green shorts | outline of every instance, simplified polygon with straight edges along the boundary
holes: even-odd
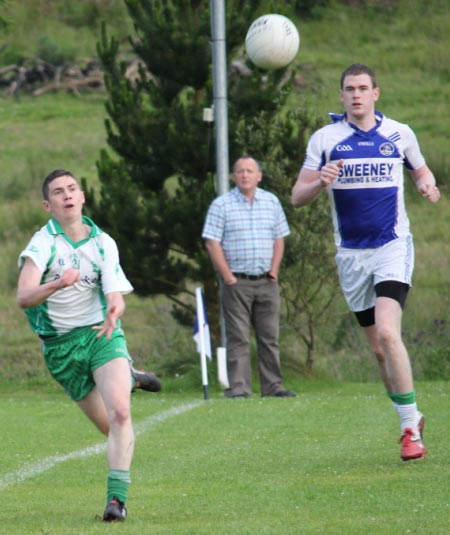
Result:
[[[90,326],[76,329],[67,334],[42,340],[42,347],[46,365],[53,378],[60,383],[69,396],[76,401],[83,399],[95,386],[93,373],[97,368],[114,359],[125,356],[131,363],[131,358],[128,352],[124,333],[121,328],[114,329],[110,341],[104,335],[97,339],[98,332]]]

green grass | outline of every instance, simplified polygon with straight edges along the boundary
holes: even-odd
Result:
[[[96,38],[98,34],[101,21],[106,19],[108,26],[113,29],[122,39],[131,29],[131,24],[126,14],[126,9],[123,0],[84,0],[80,2],[69,0],[28,0],[24,2],[13,0],[8,0],[2,4],[2,15],[8,23],[6,30],[0,34],[0,41],[2,45],[0,52],[0,62],[7,64],[15,64],[24,59],[38,58],[53,64],[57,64],[83,59],[96,58]]]
[[[1,188],[2,193],[8,198],[22,198],[27,194],[37,195],[43,179],[54,168],[68,168],[78,176],[84,176],[91,180],[96,180],[97,176],[95,163],[98,158],[100,148],[106,147],[106,133],[103,122],[106,115],[104,107],[105,94],[96,93],[77,96],[67,93],[55,93],[38,97],[24,96],[18,99],[4,98],[0,100],[0,128],[8,133],[6,142],[2,146],[2,158],[0,164],[0,170],[3,178]],[[13,192],[13,183],[18,192],[8,194],[8,188]]]
[[[129,499],[129,518],[124,525],[106,527],[94,517],[103,511],[106,473],[104,453],[90,454],[88,449],[103,443],[103,439],[75,406],[55,387],[19,389],[4,386],[0,391],[0,420],[4,429],[1,446],[0,493],[2,504],[0,532],[10,535],[89,535],[107,532],[127,534],[150,533],[157,535],[339,535],[343,534],[398,535],[413,533],[424,535],[447,535],[450,518],[448,487],[449,460],[447,446],[450,425],[447,417],[449,396],[446,383],[418,384],[419,402],[428,419],[425,436],[429,454],[424,462],[405,464],[400,461],[397,441],[399,430],[398,418],[379,385],[295,383],[299,396],[291,399],[262,399],[257,396],[246,400],[226,400],[213,390],[210,401],[202,401],[201,390],[182,395],[170,391],[154,396],[139,392],[133,396],[134,423],[138,433]]]

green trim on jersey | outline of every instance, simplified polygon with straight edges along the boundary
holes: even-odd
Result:
[[[48,314],[48,310],[47,301],[45,301],[36,307],[28,308],[24,310],[29,323],[33,330],[40,332],[44,329],[47,331],[56,331],[53,327],[52,322]],[[43,284],[47,273],[57,254],[55,243],[53,242],[51,249],[51,254],[49,258],[45,272],[42,275],[40,283]]]
[[[98,236],[104,232],[87,216],[82,216],[82,223],[92,228],[88,237],[78,242],[75,242],[65,233],[57,220],[53,218],[50,219],[46,226],[46,229],[52,236],[60,234],[72,245],[71,246],[75,249],[81,246],[90,240],[90,238],[94,238]],[[76,268],[76,265],[72,266]],[[102,258],[104,255],[103,251]]]
[[[103,291],[100,291],[99,293],[99,297],[102,307],[103,315],[106,320],[107,314],[107,302],[106,297]],[[118,320],[116,322],[116,326],[119,325]]]
[[[52,335],[56,332],[52,324],[52,322],[49,316],[47,302],[45,301],[40,305],[36,307],[29,308],[25,308],[24,311],[27,317],[29,323],[33,331],[40,333],[43,332],[47,332],[49,336]]]

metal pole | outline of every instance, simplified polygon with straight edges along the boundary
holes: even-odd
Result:
[[[216,161],[218,192],[218,196],[228,192],[229,188],[229,161],[228,128],[227,89],[226,33],[225,22],[225,0],[210,0],[211,12],[213,75],[214,109],[214,113],[216,129]],[[221,343],[224,348],[226,345],[226,341],[225,328],[222,309],[222,280],[219,281],[220,289],[221,323]]]
[[[225,0],[211,0],[212,33],[213,53],[213,79],[214,101],[214,112],[216,127],[216,152],[218,187],[218,195],[222,195],[228,191],[229,172],[228,135],[227,85],[226,33],[225,26]]]

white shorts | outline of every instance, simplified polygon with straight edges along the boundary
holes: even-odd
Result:
[[[414,263],[414,251],[412,235],[402,238],[398,238],[376,249],[359,249],[339,248],[335,258],[342,291],[351,311],[357,312],[372,308],[375,304],[376,297],[374,286],[381,281],[397,281],[411,285]]]

